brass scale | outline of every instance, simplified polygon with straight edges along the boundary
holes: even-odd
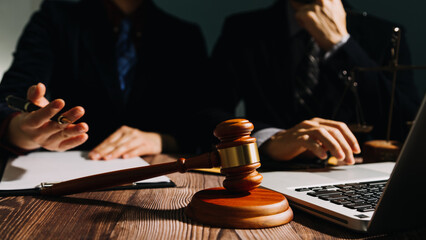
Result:
[[[356,113],[357,123],[348,125],[350,129],[354,132],[362,133],[366,133],[371,132],[374,126],[367,125],[364,119],[359,98],[357,91],[357,83],[355,80],[355,72],[381,71],[392,72],[392,80],[391,99],[389,109],[386,137],[385,143],[391,143],[390,137],[392,120],[395,97],[396,85],[396,77],[398,71],[407,70],[415,70],[422,69],[426,70],[426,66],[406,65],[398,65],[399,52],[401,37],[401,31],[399,27],[394,27],[391,41],[392,45],[391,49],[391,59],[389,65],[385,66],[373,67],[356,67],[351,70],[350,74],[344,71],[340,77],[346,81],[347,83],[346,87],[335,111],[333,115],[335,115],[340,107],[346,94],[349,89],[352,91],[355,98],[356,106]],[[413,124],[411,122],[406,124]],[[379,141],[384,141],[382,140],[376,140]],[[393,159],[394,161],[397,159]]]

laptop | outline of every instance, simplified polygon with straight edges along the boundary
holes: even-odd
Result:
[[[289,201],[291,207],[297,208],[327,220],[359,232],[391,232],[412,229],[426,226],[426,199],[425,195],[426,177],[426,95],[416,116],[415,121],[403,146],[396,162],[388,162],[361,164],[349,166],[339,166],[316,169],[289,171],[279,171],[263,172],[263,187],[283,193]]]

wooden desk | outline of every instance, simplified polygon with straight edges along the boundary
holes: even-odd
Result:
[[[213,228],[196,223],[187,218],[184,213],[184,208],[190,201],[194,193],[205,188],[221,186],[224,177],[193,172],[183,174],[175,173],[168,176],[176,183],[177,187],[171,188],[107,191],[84,193],[58,198],[49,198],[28,196],[8,197],[0,198],[0,239],[146,239],[315,239],[358,239],[372,237],[365,234],[353,232],[305,213],[293,208],[295,215],[294,220],[288,224],[276,228],[250,230]],[[399,239],[404,238],[413,239],[426,238],[426,229],[384,236],[388,239]],[[144,158],[152,164],[164,162],[174,161],[174,158],[164,155]]]

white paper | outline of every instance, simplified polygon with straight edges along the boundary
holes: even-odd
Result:
[[[39,187],[41,183],[45,182],[50,183],[54,183],[97,174],[130,168],[140,167],[149,165],[146,161],[139,157],[128,159],[117,159],[105,161],[95,161],[88,159],[87,152],[81,151],[68,151],[64,152],[35,152],[9,160],[6,166],[0,185],[0,190],[12,190],[31,189]],[[165,176],[161,176],[137,182],[140,183],[147,183],[170,182],[169,178]]]

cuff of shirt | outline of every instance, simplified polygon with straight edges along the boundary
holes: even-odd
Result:
[[[29,152],[31,152],[29,150],[25,150],[15,146],[9,143],[6,139],[7,130],[10,122],[12,118],[21,113],[19,112],[15,112],[11,114],[5,119],[0,124],[0,149],[3,149],[12,154],[17,155],[24,155]]]
[[[284,129],[274,128],[267,128],[257,131],[253,134],[252,133],[252,137],[255,137],[257,142],[258,147],[260,147],[260,146],[274,135],[279,132],[283,130]]]
[[[326,60],[336,52],[341,47],[349,40],[350,36],[350,34],[345,35],[337,44],[336,44],[328,51],[324,54],[324,60]]]

